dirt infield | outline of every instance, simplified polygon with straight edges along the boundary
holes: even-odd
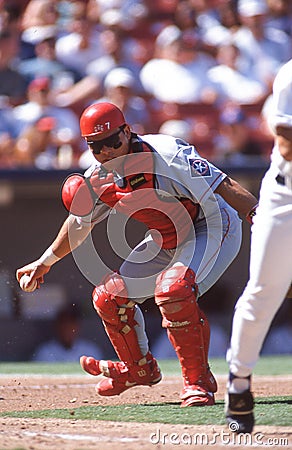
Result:
[[[0,418],[0,449],[55,450],[89,450],[104,449],[108,450],[169,449],[180,447],[220,448],[226,445],[226,441],[222,442],[219,435],[228,431],[226,427],[220,426],[206,426],[132,423],[80,420],[74,419],[74,408],[88,405],[92,406],[96,405],[101,406],[141,403],[170,402],[178,403],[181,386],[181,379],[177,377],[164,377],[161,383],[151,388],[147,387],[135,387],[117,397],[103,398],[95,394],[96,378],[85,375],[81,376],[33,376],[7,376],[1,377],[0,402],[0,412],[27,410],[37,410],[63,408],[69,408],[72,419],[67,420],[51,419],[44,419]],[[257,377],[253,381],[253,390],[256,396],[283,395],[289,395],[292,391],[292,376]],[[283,448],[278,441],[284,438],[284,449],[292,448],[292,427],[279,427],[255,426],[255,434],[264,435],[265,445],[270,437],[268,448]],[[226,377],[218,376],[219,388],[216,399],[223,399],[225,390]],[[191,441],[191,437],[196,433],[204,435],[207,441],[197,442]],[[264,445],[264,441],[256,442],[251,441],[243,449]],[[233,441],[228,444],[229,448],[242,448],[242,442]],[[177,435],[177,439],[171,441],[171,436],[174,431]],[[218,439],[215,445],[212,439],[218,432]]]

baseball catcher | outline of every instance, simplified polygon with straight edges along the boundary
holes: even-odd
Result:
[[[121,110],[111,103],[96,103],[85,109],[80,120],[81,133],[92,153],[92,166],[83,174],[73,174],[66,179],[62,188],[62,201],[69,213],[55,240],[39,259],[17,270],[18,281],[26,273],[40,286],[52,265],[71,252],[75,255],[75,251],[90,233],[96,223],[102,220],[113,221],[116,212],[143,223],[149,230],[145,237],[128,254],[116,272],[109,271],[96,282],[92,297],[95,310],[100,317],[118,358],[118,362],[97,360],[92,356],[82,356],[80,361],[83,369],[94,376],[103,375],[97,386],[97,394],[104,396],[118,395],[130,388],[139,385],[154,385],[161,381],[161,373],[157,362],[149,349],[143,316],[139,305],[149,298],[153,298],[162,315],[162,323],[175,350],[181,366],[183,381],[181,396],[181,407],[213,405],[217,385],[208,363],[208,354],[210,331],[208,320],[198,305],[198,300],[221,276],[236,256],[241,244],[241,216],[249,218],[257,202],[255,197],[200,155],[194,146],[180,139],[160,134],[140,136],[132,132]],[[86,277],[87,270],[85,262],[77,262]],[[94,268],[98,279],[98,264]]]

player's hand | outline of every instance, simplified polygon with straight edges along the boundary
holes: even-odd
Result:
[[[30,276],[31,278],[31,283],[34,280],[38,281],[37,282],[37,288],[40,288],[40,284],[44,283],[44,275],[49,272],[51,266],[47,266],[41,263],[38,260],[24,266],[21,268],[17,269],[16,274],[17,281],[19,282],[21,277],[25,274]]]

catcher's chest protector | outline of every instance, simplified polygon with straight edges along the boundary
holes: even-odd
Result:
[[[185,240],[191,230],[194,220],[198,213],[198,206],[188,199],[178,199],[174,197],[160,195],[159,191],[155,186],[155,176],[154,157],[152,152],[145,143],[140,143],[139,146],[134,145],[134,149],[138,148],[138,151],[132,151],[126,159],[123,168],[124,178],[116,179],[113,173],[108,173],[103,170],[99,170],[98,179],[95,176],[92,185],[94,190],[101,200],[111,207],[145,224],[149,229],[158,231],[158,238],[155,233],[152,236],[162,247],[167,249],[174,248]]]

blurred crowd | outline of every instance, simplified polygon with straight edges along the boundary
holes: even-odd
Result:
[[[194,144],[202,155],[216,161],[248,166],[266,160],[271,150],[273,138],[266,119],[271,105],[271,90],[274,77],[280,66],[292,57],[292,2],[287,0],[30,0],[0,0],[0,169],[38,168],[44,170],[57,169],[86,168],[91,161],[79,131],[79,117],[84,108],[96,101],[110,101],[122,108],[134,131],[140,134],[162,132],[180,137]]]

